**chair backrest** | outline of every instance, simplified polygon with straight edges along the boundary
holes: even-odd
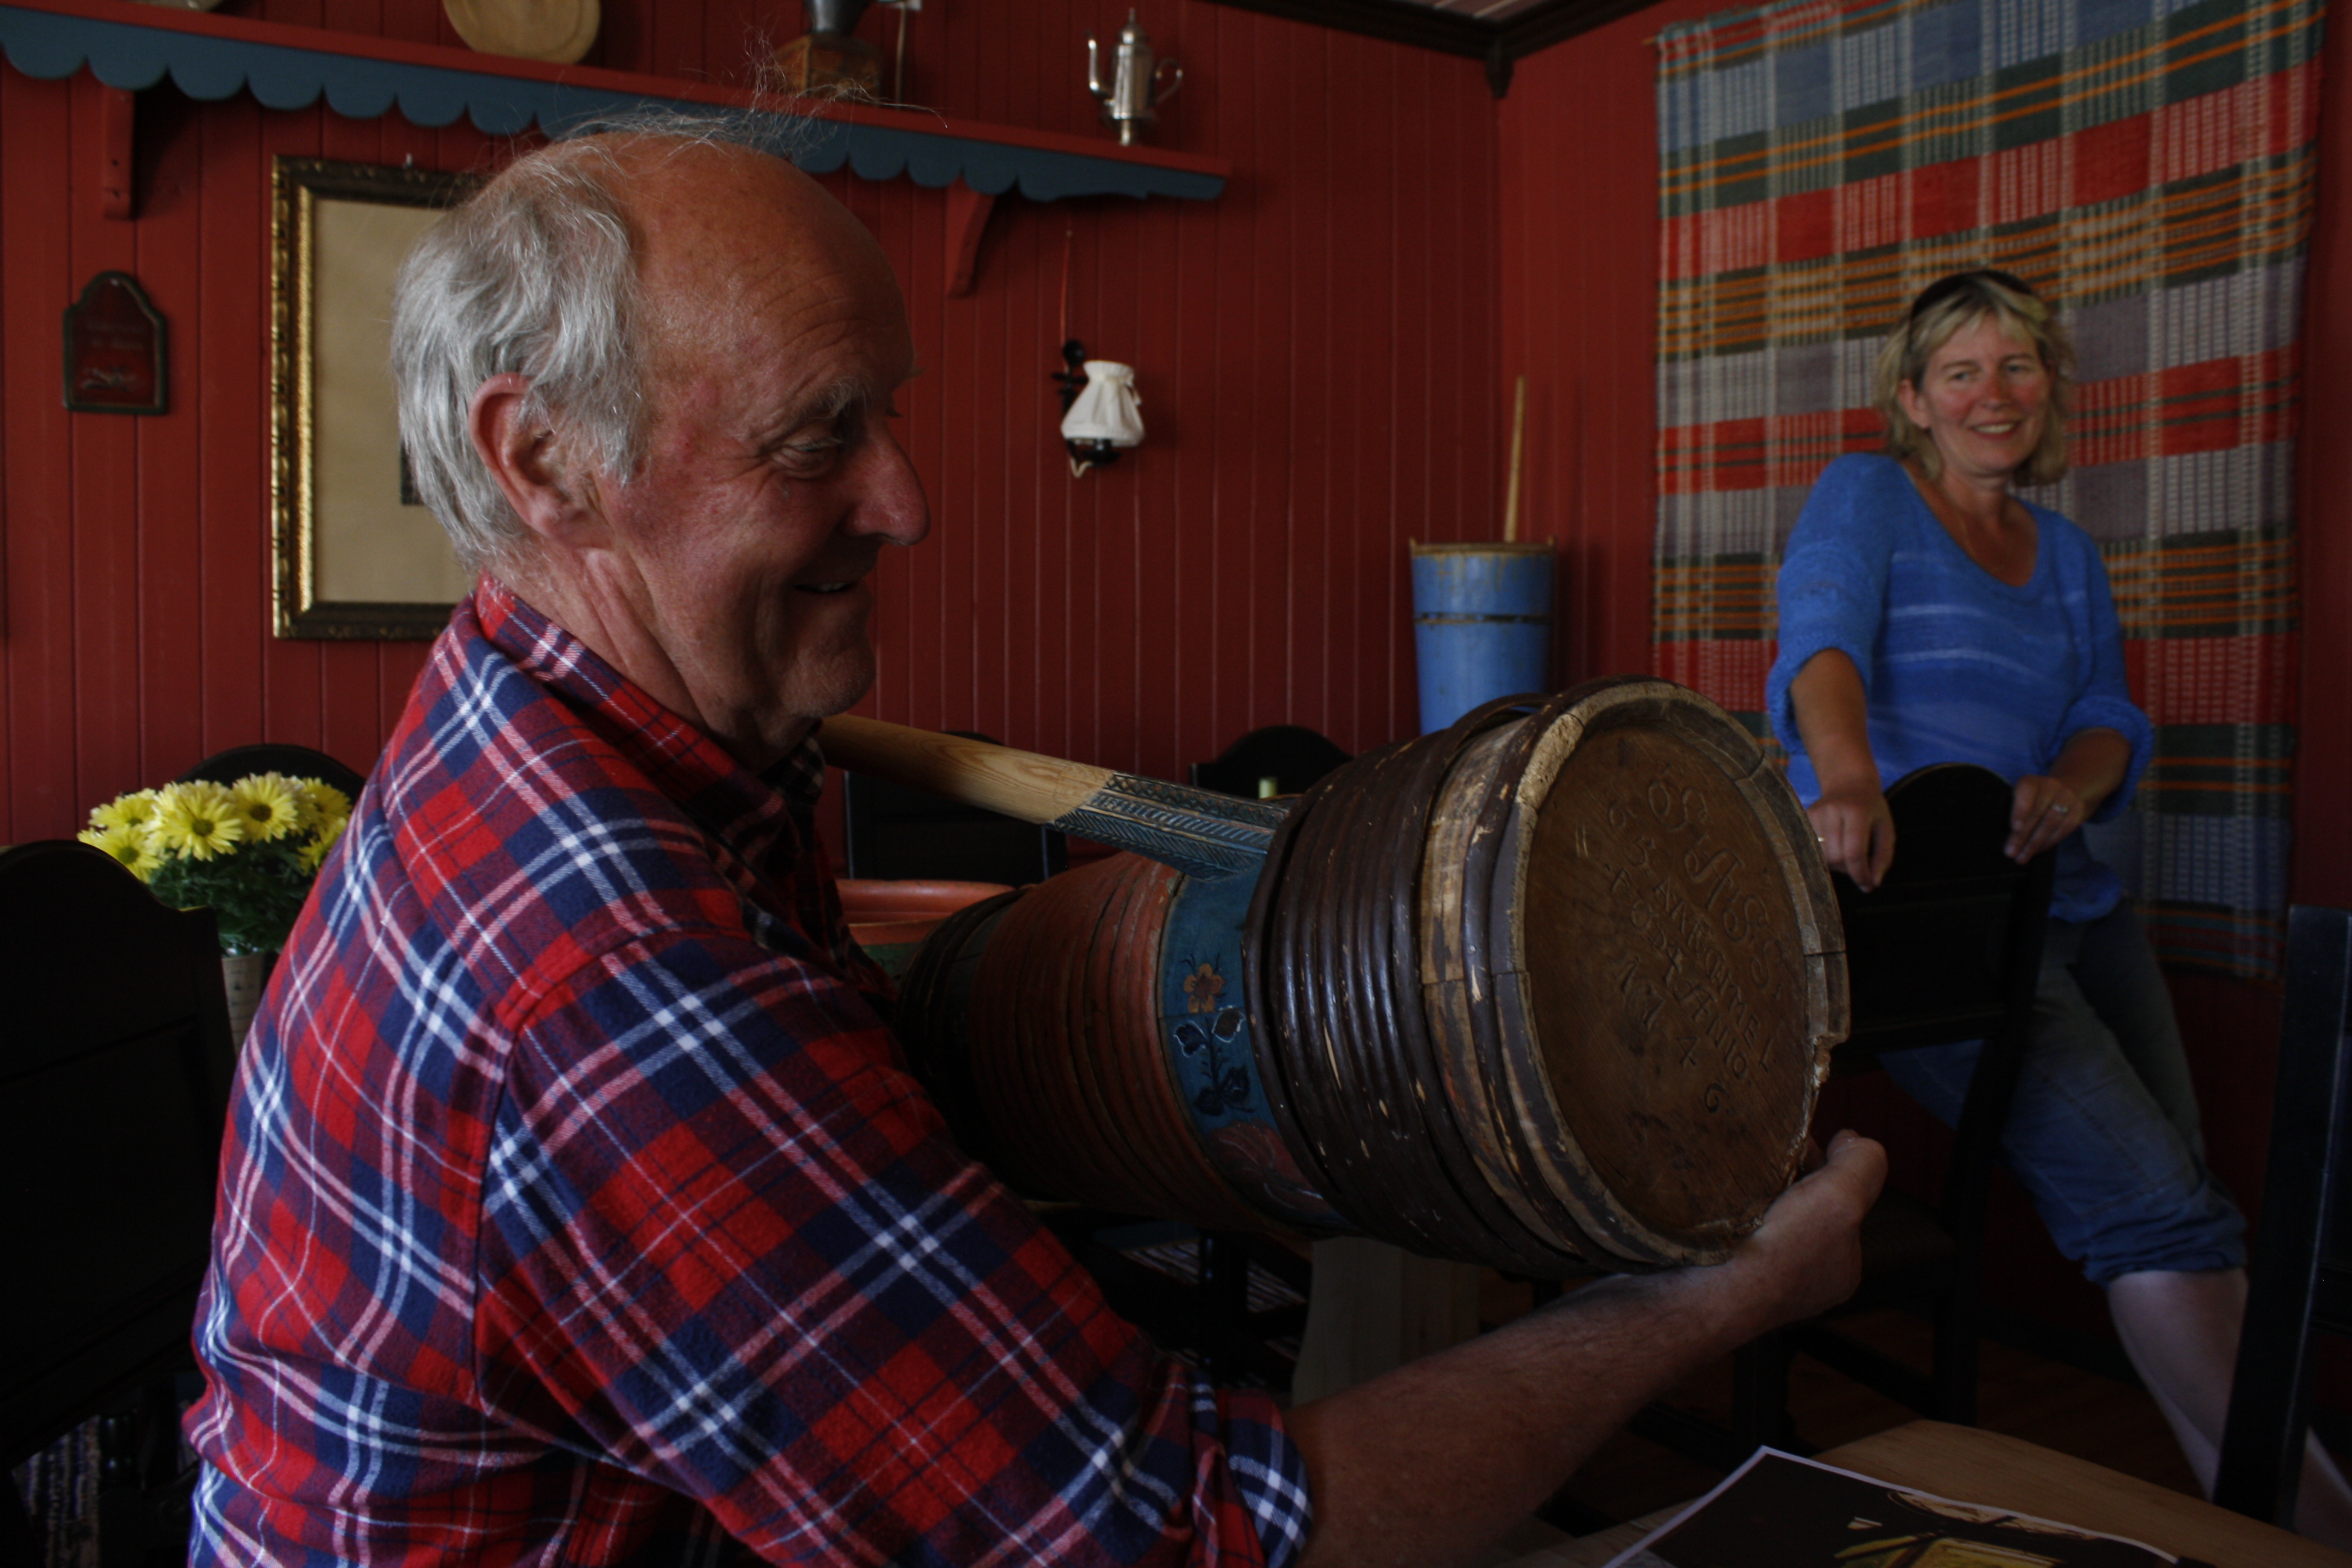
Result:
[[[1025,886],[1058,873],[1068,864],[1066,835],[982,808],[954,803],[925,791],[866,774],[845,772],[844,810],[847,873],[852,879],[954,880]],[[965,738],[995,743],[991,737],[972,731],[951,731]]]
[[[1188,781],[1194,787],[1250,798],[1299,794],[1351,758],[1333,742],[1310,728],[1284,724],[1254,729],[1232,743],[1213,762],[1191,763]]]
[[[0,851],[0,985],[8,1020],[0,1047],[0,1184],[10,1204],[9,1288],[0,1291],[0,1469],[11,1467],[113,1397],[156,1375],[189,1363],[196,1296],[207,1261],[218,1154],[234,1062],[215,919],[210,910],[173,911],[105,853],[75,842],[49,840]]]
[[[2214,1500],[2239,1511],[2291,1528],[2308,1426],[2315,1332],[2352,1333],[2352,911],[2301,905],[2291,909],[2274,1102],[2257,1248],[2217,1479]]]
[[[1842,874],[1833,877],[1846,942],[1853,1029],[1833,1059],[1841,1073],[1866,1068],[1884,1051],[1992,1037],[2031,1004],[2045,926],[2055,858],[2048,853],[2021,867],[2001,852],[2009,832],[2013,788],[1990,769],[1957,763],[1929,766],[1907,774],[1886,792],[1895,826],[1897,850],[1889,875],[1877,890],[1865,894]]]
[[[356,801],[364,782],[363,776],[330,754],[315,749],[290,743],[255,743],[231,748],[206,757],[180,776],[180,782],[204,781],[227,784],[252,774],[273,772],[290,777],[318,778]]]
[[[1870,1068],[1886,1051],[1983,1039],[1961,1112],[1937,1209],[1943,1228],[1960,1250],[1963,1291],[1974,1292],[1992,1171],[2028,1045],[2057,857],[2047,850],[2021,867],[2003,854],[2015,791],[1997,774],[1978,765],[1936,764],[1907,774],[1886,792],[1898,845],[1890,875],[1868,895],[1842,875],[1834,878],[1846,939],[1852,1017],[1850,1036],[1832,1056],[1833,1072],[1847,1074]]]

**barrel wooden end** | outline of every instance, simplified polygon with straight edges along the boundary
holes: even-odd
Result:
[[[1308,792],[1275,839],[1261,881],[1252,985],[1268,1078],[1308,1176],[1360,1229],[1414,1250],[1541,1276],[1720,1262],[1785,1186],[1800,1158],[1830,1048],[1846,1031],[1844,973],[1834,900],[1810,828],[1787,787],[1738,723],[1701,696],[1666,681],[1631,678],[1487,705],[1447,731],[1365,754]]]
[[[1842,928],[1816,839],[1792,792],[1738,722],[1700,695],[1666,681],[1633,679],[1596,683],[1545,716],[1503,823],[1499,859],[1510,871],[1488,889],[1496,1002],[1507,1033],[1528,1049],[1507,1058],[1511,1103],[1540,1152],[1543,1182],[1603,1245],[1636,1262],[1718,1261],[1758,1221],[1797,1169],[1832,1048],[1849,1028]]]

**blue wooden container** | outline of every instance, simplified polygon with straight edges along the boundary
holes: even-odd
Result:
[[[1469,710],[1496,698],[1548,690],[1555,554],[1551,542],[1477,542],[1413,543],[1412,571],[1422,726],[1424,734],[1446,729]]]

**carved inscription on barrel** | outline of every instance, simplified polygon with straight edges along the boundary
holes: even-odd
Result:
[[[1696,731],[1685,717],[1629,707],[1590,728],[1560,761],[1535,826],[1520,904],[1528,1009],[1551,1084],[1570,1087],[1559,1107],[1575,1152],[1606,1191],[1647,1229],[1696,1243],[1728,1238],[1752,1223],[1789,1178],[1829,1039],[1843,1032],[1843,1006],[1824,962],[1822,900],[1806,896],[1801,816],[1743,738]]]

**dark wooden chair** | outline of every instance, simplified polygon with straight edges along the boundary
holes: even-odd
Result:
[[[1024,887],[1058,873],[1067,866],[1066,835],[982,808],[955,803],[922,790],[869,775],[845,772],[844,812],[847,875],[856,879],[977,881]],[[950,731],[962,737],[996,743],[991,737],[972,731]]]
[[[2316,1333],[2352,1334],[2352,1208],[2346,1178],[2352,1170],[2352,911],[2300,905],[2291,910],[2277,1076],[2259,1237],[2217,1478],[2215,1501],[2231,1509],[2291,1529],[2308,1428]]]
[[[1211,762],[1190,764],[1188,781],[1192,786],[1254,799],[1298,794],[1350,759],[1349,754],[1322,734],[1303,726],[1286,724],[1259,728],[1244,734]]]
[[[289,743],[257,743],[234,747],[208,756],[183,773],[178,782],[204,781],[227,784],[252,774],[275,772],[289,777],[318,778],[356,802],[365,777],[331,755],[312,748]]]
[[[1934,1324],[1932,1364],[1925,1373],[1837,1331],[1828,1318],[1790,1326],[1753,1342],[1736,1355],[1732,1426],[1727,1431],[1662,1405],[1638,1415],[1633,1429],[1713,1466],[1732,1468],[1759,1444],[1804,1452],[1786,1408],[1790,1359],[1801,1352],[1932,1418],[1969,1425],[1976,1419],[1984,1225],[1993,1168],[2030,1032],[2055,858],[2046,854],[2021,867],[2003,855],[2013,790],[1994,773],[1969,764],[1942,764],[1908,774],[1887,792],[1899,847],[1887,879],[1870,895],[1835,875],[1848,960],[1853,1030],[1832,1058],[1838,1077],[1873,1069],[1887,1052],[1983,1038],[1937,1203],[1890,1187],[1864,1223],[1864,1279],[1853,1298],[1829,1317],[1895,1306],[1926,1310]]]
[[[234,1062],[214,914],[168,910],[108,855],[76,842],[31,843],[0,853],[0,992],[7,997],[6,1045],[0,1048],[0,1190],[10,1196],[9,1289],[0,1292],[0,1469],[14,1468],[93,1417],[100,1419],[99,1542],[104,1567],[185,1559],[187,1478],[180,1474],[174,1374],[193,1370],[192,1339],[197,1294],[208,1259],[217,1160]],[[40,1561],[22,1498],[0,1486],[0,1554]]]

